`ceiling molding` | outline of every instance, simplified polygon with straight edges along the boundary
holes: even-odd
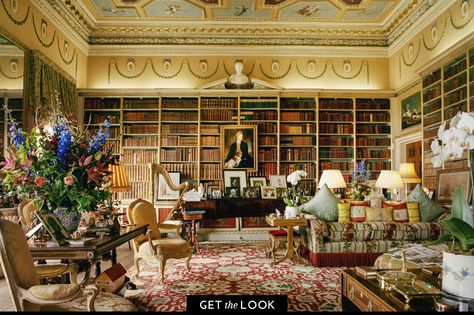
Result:
[[[77,23],[77,19],[71,13],[69,10],[63,10],[63,4],[54,4],[55,8],[46,0],[36,0],[31,2],[42,14],[50,19],[60,31],[70,38],[73,42],[81,51],[87,55],[89,50],[89,45],[86,39],[88,36],[89,32],[81,23]],[[60,12],[56,11],[60,8]]]
[[[437,1],[436,4],[432,5],[428,10],[422,13],[421,12],[409,18],[414,20],[412,23],[407,23],[407,27],[398,29],[397,32],[401,32],[399,36],[393,41],[389,44],[388,51],[390,57],[394,54],[416,36],[420,31],[425,29],[428,25],[434,21],[441,15],[448,10],[445,3],[447,1]]]
[[[289,56],[340,57],[362,57],[385,58],[389,56],[385,47],[360,47],[356,49],[348,46],[329,46],[325,47],[303,46],[292,46],[291,49],[283,49],[277,46],[234,46],[208,45],[204,46],[200,45],[192,45],[188,46],[178,45],[162,45],[158,46],[142,45],[92,45],[89,51],[89,56],[171,56],[194,56],[198,55],[211,56]]]

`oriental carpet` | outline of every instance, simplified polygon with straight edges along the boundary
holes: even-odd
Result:
[[[209,242],[200,244],[199,252],[192,257],[190,272],[186,268],[184,259],[177,260],[173,259],[168,260],[165,270],[165,283],[160,283],[159,266],[148,266],[144,261],[140,262],[141,275],[132,282],[137,286],[137,290],[128,290],[126,295],[141,311],[186,311],[186,295],[287,295],[288,311],[341,311],[340,282],[340,272],[343,268],[319,268],[287,260],[275,266],[270,266],[271,259],[266,257],[267,244],[262,242],[231,242],[223,243]],[[134,267],[128,270],[128,277],[132,274]],[[283,255],[282,250],[276,254]]]

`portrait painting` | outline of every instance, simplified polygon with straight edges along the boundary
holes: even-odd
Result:
[[[277,188],[287,188],[287,184],[286,177],[285,175],[270,175],[269,182],[270,180],[269,185],[274,187]]]
[[[56,214],[52,212],[42,211],[37,211],[36,213],[41,222],[45,227],[48,232],[55,241],[60,244],[65,244],[67,239],[71,239],[71,235],[62,224]]]
[[[402,108],[401,113],[402,117],[402,129],[408,128],[417,125],[421,123],[421,92],[418,92],[402,100]]]
[[[221,126],[221,151],[223,152],[221,156],[221,161],[224,169],[244,169],[250,171],[257,171],[258,154],[257,149],[257,130],[256,126],[246,125],[234,125],[232,126]]]
[[[158,181],[157,190],[158,188],[158,193],[157,195],[159,200],[177,200],[179,197],[179,191],[175,191],[170,188],[166,182],[164,177],[162,176],[164,175],[159,174]],[[180,183],[180,172],[168,172],[169,175],[173,184],[175,185],[179,185]]]
[[[446,202],[451,202],[454,196],[455,190],[459,185],[466,199],[466,200],[470,200],[471,188],[470,168],[462,168],[461,169],[439,170],[437,174],[437,188],[436,193],[437,197],[436,200],[441,203]]]
[[[224,170],[224,187],[226,188],[230,187],[234,188],[238,188],[240,195],[242,194],[244,186],[245,187],[247,187],[247,175],[245,170]]]

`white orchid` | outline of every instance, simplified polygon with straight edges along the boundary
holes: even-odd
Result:
[[[295,187],[302,178],[307,176],[307,174],[305,171],[301,170],[299,170],[295,171],[287,176],[287,182],[291,183]]]
[[[465,149],[474,149],[474,137],[473,133],[474,129],[474,113],[457,112],[459,113],[451,119],[451,128],[446,129],[446,121],[438,128],[438,137],[433,140],[430,147],[434,155],[431,160],[434,168],[441,167],[444,161],[462,158],[463,153]],[[441,146],[439,142],[439,141],[441,141]]]

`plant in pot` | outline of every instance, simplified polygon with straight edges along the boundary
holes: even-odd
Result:
[[[366,165],[364,160],[359,163],[354,161],[354,168],[351,174],[351,183],[353,187],[348,194],[352,200],[361,201],[365,200],[365,197],[370,195],[371,189],[367,182],[370,177],[370,171],[367,170]]]
[[[55,103],[50,105],[48,118],[40,123],[36,122],[36,126],[29,132],[23,131],[15,121],[7,108],[5,110],[10,121],[10,147],[1,171],[3,179],[3,185],[8,194],[23,199],[32,200],[41,211],[48,211],[55,212],[68,231],[72,233],[77,230],[82,213],[111,207],[111,194],[109,190],[108,167],[113,162],[112,149],[104,150],[106,139],[110,135],[109,128],[110,124],[107,118],[97,132],[91,132],[87,129],[83,132],[78,131],[78,124],[76,120],[63,114],[59,108],[59,102],[57,97]]]
[[[443,227],[447,233],[438,239],[436,243],[444,242],[453,239],[453,244],[449,252],[443,252],[443,275],[442,288],[447,292],[459,296],[469,298],[474,298],[474,226],[472,209],[468,204],[461,189],[457,187],[452,203],[452,215],[450,219],[442,222]],[[473,161],[474,137],[474,112],[469,113],[460,111],[451,119],[449,129],[446,128],[446,123],[443,123],[438,130],[437,138],[434,139],[431,144],[431,149],[433,153],[432,161],[433,167],[441,167],[444,161],[452,160],[462,158],[465,149],[470,150],[471,161]],[[471,186],[473,182],[473,166],[471,162]]]
[[[288,192],[288,196],[283,198],[284,203],[286,204],[285,213],[285,218],[295,218],[297,215],[299,210],[299,206],[307,202],[306,197],[309,194],[301,188],[297,187],[298,183],[302,178],[307,176],[306,172],[302,170],[297,170],[287,176],[287,182],[291,183],[291,187]]]

